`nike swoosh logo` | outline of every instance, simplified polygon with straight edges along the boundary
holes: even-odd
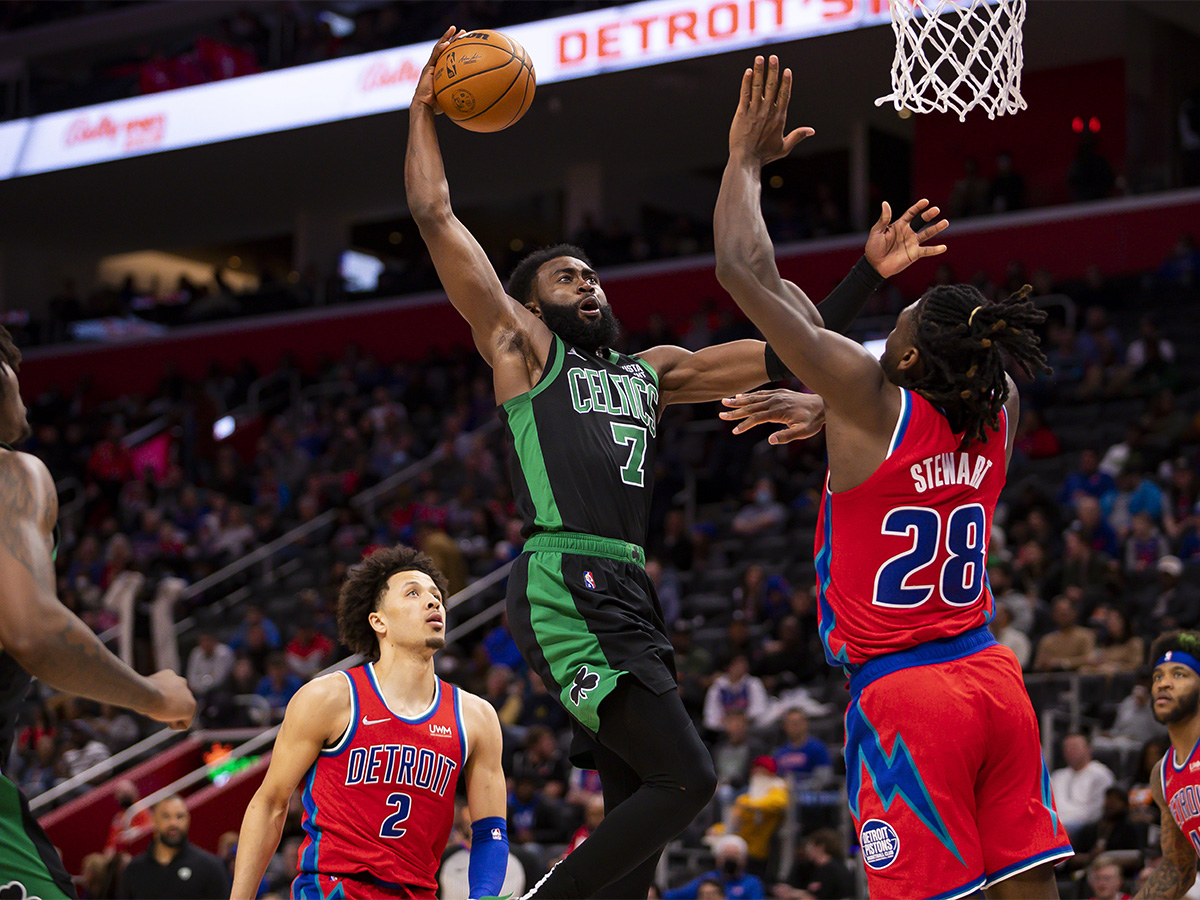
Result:
[[[362,725],[371,725],[383,723],[389,721],[388,717],[376,720],[371,720],[364,716],[362,720]]]

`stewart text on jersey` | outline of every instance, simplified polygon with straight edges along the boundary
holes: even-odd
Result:
[[[901,411],[885,460],[865,482],[847,491],[831,492],[827,478],[816,534],[816,568],[821,636],[830,665],[855,665],[882,654],[905,650],[929,641],[953,637],[991,621],[993,602],[986,575],[986,558],[993,513],[1006,476],[1007,412],[1001,411],[999,430],[963,449],[944,416],[919,394],[902,389]]]

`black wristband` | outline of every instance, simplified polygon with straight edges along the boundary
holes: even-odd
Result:
[[[856,263],[849,273],[817,308],[827,329],[844,334],[867,303],[872,292],[882,284],[885,280],[863,256]]]
[[[787,368],[771,345],[766,342],[764,353],[765,370],[769,381],[774,382],[786,380],[793,377],[793,373]]]
[[[864,255],[858,259],[851,271],[858,278],[862,279],[863,283],[873,291],[883,284],[886,280],[871,264]]]

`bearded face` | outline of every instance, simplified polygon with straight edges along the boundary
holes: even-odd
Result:
[[[544,301],[540,306],[543,321],[549,329],[566,342],[592,353],[603,347],[612,347],[620,335],[620,325],[611,308],[606,304],[600,307],[594,299],[585,299],[574,305],[563,305]]]

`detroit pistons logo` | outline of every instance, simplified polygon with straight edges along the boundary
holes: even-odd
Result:
[[[586,665],[581,665],[575,674],[570,692],[570,698],[573,704],[577,706],[587,698],[589,692],[598,688],[600,679],[598,674],[590,671]]]
[[[885,869],[895,862],[899,855],[900,844],[897,832],[888,822],[872,818],[864,823],[860,831],[860,844],[863,862],[873,870]]]

